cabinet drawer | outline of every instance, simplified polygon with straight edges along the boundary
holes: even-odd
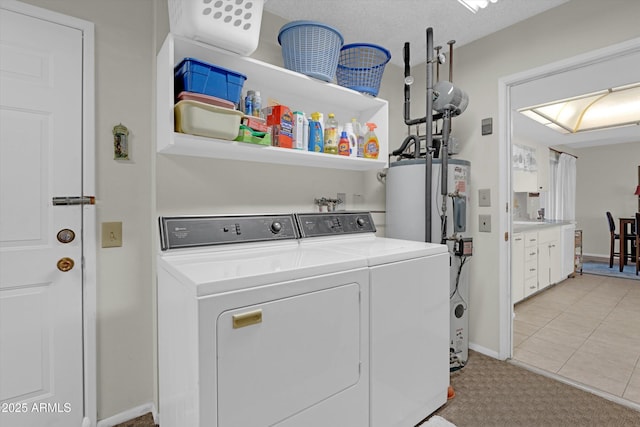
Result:
[[[524,256],[525,258],[525,262],[537,262],[538,254],[538,248],[536,245],[535,247],[531,246],[533,247],[526,247]]]
[[[525,279],[524,293],[525,297],[526,297],[536,292],[538,289],[537,277],[533,277],[526,280]]]
[[[525,271],[524,273],[525,279],[535,278],[537,279],[538,266],[537,265],[537,260],[532,261],[534,262],[525,262]]]
[[[525,247],[536,246],[537,246],[538,242],[538,234],[539,233],[536,232],[532,233],[525,233]]]

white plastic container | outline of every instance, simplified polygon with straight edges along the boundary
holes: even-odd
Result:
[[[219,139],[232,140],[238,136],[240,123],[243,113],[239,111],[221,107],[197,101],[184,100],[177,103],[174,108],[175,116],[175,131],[183,133]]]
[[[258,46],[264,0],[168,0],[168,4],[171,33],[179,35],[246,56],[252,54]]]

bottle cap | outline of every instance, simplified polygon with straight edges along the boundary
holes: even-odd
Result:
[[[318,112],[313,112],[311,115],[312,120],[317,121],[320,119],[320,113]]]
[[[375,123],[367,122],[366,125],[369,129],[371,131],[372,131],[377,128],[377,125]]]
[[[347,133],[348,132],[342,131],[341,136],[341,138],[348,138]]]

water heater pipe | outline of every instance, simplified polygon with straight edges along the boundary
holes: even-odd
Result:
[[[432,128],[433,124],[433,30],[430,26],[426,31],[426,114],[425,118],[426,130],[426,148],[427,152],[425,158],[425,175],[424,179],[425,189],[425,242],[431,242],[432,206],[432,188],[431,184],[433,169],[431,151],[433,144],[433,132]]]

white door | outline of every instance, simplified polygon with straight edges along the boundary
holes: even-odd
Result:
[[[0,8],[0,352],[0,426],[58,426],[69,427],[82,425],[84,415],[83,392],[83,327],[82,206],[53,206],[53,196],[80,196],[82,192],[82,34],[80,30]]]

